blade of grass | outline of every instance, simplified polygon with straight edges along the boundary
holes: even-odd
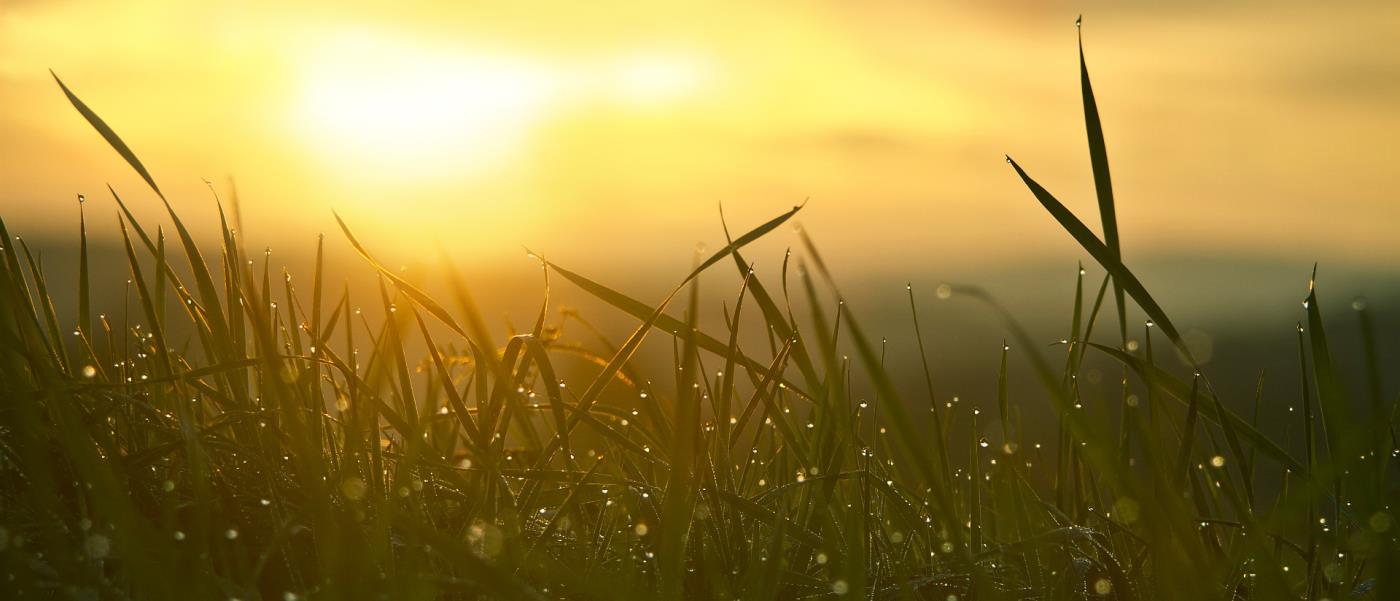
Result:
[[[1122,255],[1116,220],[1116,211],[1104,137],[1096,100],[1090,79],[1084,54],[1081,21],[1076,19],[1078,42],[1081,90],[1086,131],[1096,192],[1104,234],[1104,242],[1113,260],[1121,262]],[[1121,341],[1126,342],[1126,319],[1124,289],[1115,279],[1114,290]]]

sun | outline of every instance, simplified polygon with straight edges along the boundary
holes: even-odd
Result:
[[[545,117],[560,84],[557,76],[537,62],[499,52],[436,48],[377,35],[344,33],[325,38],[310,49],[302,61],[297,125],[316,153],[344,167],[370,167],[418,177],[448,171],[459,174],[498,165],[519,151],[534,126]]]

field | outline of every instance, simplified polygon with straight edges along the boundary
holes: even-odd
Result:
[[[1177,369],[1176,355],[1196,363],[1176,326],[1120,257],[1108,160],[1087,69],[1080,76],[1103,238],[1007,157],[1033,197],[1108,275],[1080,281],[1062,342],[1046,348],[1007,314],[997,402],[976,407],[941,393],[929,373],[917,313],[939,298],[967,296],[998,306],[976,288],[909,289],[909,329],[926,367],[914,389],[885,368],[884,348],[845,304],[813,244],[803,249],[807,270],[783,268],[781,281],[760,281],[743,252],[748,244],[788,223],[800,207],[752,228],[727,230],[728,245],[698,260],[662,302],[647,302],[540,258],[555,286],[565,281],[633,318],[635,329],[617,336],[542,307],[529,330],[503,336],[486,325],[461,279],[436,284],[453,292],[443,301],[378,261],[344,221],[341,235],[365,259],[360,277],[379,286],[372,298],[351,298],[345,283],[325,281],[320,267],[299,281],[241,243],[236,203],[222,208],[220,254],[207,257],[136,156],[98,116],[64,86],[74,106],[147,182],[168,210],[168,224],[140,224],[118,197],[130,277],[127,290],[89,289],[86,225],[82,231],[76,315],[57,315],[50,282],[29,245],[0,225],[4,246],[0,277],[0,584],[9,599],[827,599],[1400,599],[1395,421],[1400,402],[1381,396],[1388,370],[1376,360],[1376,346],[1393,338],[1366,331],[1363,366],[1338,366],[1315,293],[1303,302],[1307,320],[1298,324],[1296,372],[1268,374],[1271,395],[1233,401],[1217,394],[1205,369]],[[700,329],[702,273],[738,274],[743,286],[725,300],[723,330]],[[1088,356],[1114,361],[1122,391],[1109,404],[1084,402],[1077,377]],[[1013,400],[1007,392],[1007,360],[1015,353],[1031,362],[1041,395]],[[1048,402],[1057,416],[1052,440],[1028,438],[1020,407]],[[586,377],[562,379],[556,361],[567,355],[593,366]],[[1260,414],[1285,408],[1292,421],[1282,434],[1260,426]],[[1130,305],[1150,320],[1130,324]]]

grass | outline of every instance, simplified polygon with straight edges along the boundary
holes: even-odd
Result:
[[[941,397],[931,376],[912,286],[907,335],[917,338],[924,386],[905,390],[885,367],[884,346],[867,335],[805,235],[807,269],[766,284],[749,268],[744,247],[790,220],[800,206],[741,234],[695,266],[660,303],[647,303],[546,260],[547,271],[638,320],[625,339],[569,344],[543,308],[531,330],[498,343],[476,310],[467,284],[452,278],[453,309],[380,264],[343,221],[343,233],[377,280],[377,299],[353,298],[322,276],[321,245],[309,287],[299,288],[244,249],[221,205],[221,255],[206,259],[135,153],[65,85],[67,98],[144,179],[168,210],[169,222],[153,229],[136,221],[114,190],[131,281],[128,291],[89,289],[86,222],[82,223],[77,315],[57,315],[43,270],[28,245],[4,230],[0,285],[0,584],[10,598],[253,599],[794,599],[1400,599],[1395,518],[1397,401],[1382,399],[1383,376],[1365,308],[1365,386],[1342,381],[1312,287],[1298,331],[1298,373],[1271,377],[1297,389],[1289,436],[1267,434],[1260,425],[1263,378],[1250,417],[1232,412],[1200,368],[1181,373],[1156,360],[1178,352],[1195,364],[1175,325],[1122,259],[1103,135],[1086,67],[1081,69],[1086,128],[1104,236],[1102,240],[1008,156],[1034,198],[1108,274],[1097,286],[1080,276],[1065,342],[1046,351],[982,290],[942,286],[937,295],[976,298],[1001,315],[1012,338],[1001,355],[996,406],[982,410]],[[720,331],[700,331],[701,273],[732,269],[742,281]],[[1090,354],[1121,364],[1124,385],[1109,405],[1082,402],[1077,375]],[[1044,393],[1036,399],[1009,398],[1007,360],[1014,353],[1029,361]],[[1033,442],[1019,416],[1022,402],[1053,405],[1055,444]],[[638,358],[650,337],[671,343],[670,372],[645,373]],[[554,361],[562,355],[582,355],[593,367],[582,388],[564,385]],[[1128,302],[1148,316],[1139,345],[1129,345]],[[740,316],[757,314],[765,327],[746,332]],[[1347,389],[1368,390],[1366,403]]]

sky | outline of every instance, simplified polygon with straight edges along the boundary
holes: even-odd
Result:
[[[249,241],[310,249],[318,232],[335,233],[334,210],[376,247],[404,258],[446,251],[468,264],[518,264],[524,246],[578,266],[674,267],[689,262],[695,245],[721,246],[718,206],[739,229],[808,201],[798,221],[846,273],[897,273],[942,264],[989,270],[1052,258],[1071,264],[1083,254],[1035,202],[1002,159],[1008,153],[1087,222],[1098,226],[1079,97],[1075,17],[1084,13],[1084,41],[1108,143],[1127,262],[1168,255],[1314,261],[1393,271],[1400,252],[1400,171],[1393,163],[1400,117],[1400,3],[1186,2],[1134,6],[1118,2],[664,2],[247,2],[6,0],[0,10],[0,211],[11,231],[62,240],[76,229],[78,193],[100,223],[116,210],[105,190],[108,182],[143,215],[156,215],[156,199],[62,97],[50,68],[127,141],[197,231],[213,231],[211,187],[227,200],[235,185]],[[92,227],[96,236],[116,235],[109,224]]]

